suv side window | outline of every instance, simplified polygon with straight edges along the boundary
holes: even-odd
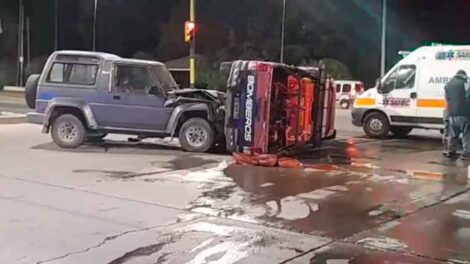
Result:
[[[47,78],[47,82],[56,83],[74,84],[83,85],[94,85],[96,81],[98,66],[99,65],[89,64],[67,63],[57,62],[52,65],[52,66]]]
[[[337,84],[336,87],[336,93],[341,93],[341,84]]]
[[[127,92],[148,93],[148,91],[152,86],[150,72],[146,67],[132,66],[116,65],[115,70],[114,79],[115,77],[115,89],[122,92]]]

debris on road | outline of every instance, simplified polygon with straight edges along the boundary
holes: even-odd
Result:
[[[293,158],[283,157],[278,157],[277,155],[269,154],[255,154],[251,155],[240,153],[233,153],[234,161],[235,159],[236,164],[241,165],[257,166],[270,167],[293,168],[298,168],[302,167],[302,163],[298,160]]]

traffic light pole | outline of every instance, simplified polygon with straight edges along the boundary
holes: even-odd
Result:
[[[193,36],[190,42],[190,86],[191,88],[195,88],[196,75],[196,71],[195,54],[196,34],[193,34]],[[190,0],[190,22],[196,24],[195,0]]]

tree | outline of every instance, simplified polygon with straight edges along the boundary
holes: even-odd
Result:
[[[352,77],[351,73],[347,65],[340,61],[335,59],[330,58],[326,58],[321,60],[320,59],[319,65],[324,65],[327,72],[330,75],[335,79],[338,80],[350,80]]]

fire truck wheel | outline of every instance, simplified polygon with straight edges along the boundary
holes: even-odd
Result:
[[[388,134],[390,131],[390,126],[389,122],[387,118],[384,114],[377,112],[374,112],[367,114],[365,118],[364,117],[363,128],[366,135],[372,138],[385,138]]]
[[[183,123],[179,132],[179,137],[180,143],[183,149],[190,152],[197,152],[202,153],[206,152],[213,146],[214,140],[214,133],[213,129],[206,119],[198,118],[192,118]]]
[[[340,104],[341,109],[349,109],[350,106],[350,102],[347,100],[342,100],[341,99]]]

